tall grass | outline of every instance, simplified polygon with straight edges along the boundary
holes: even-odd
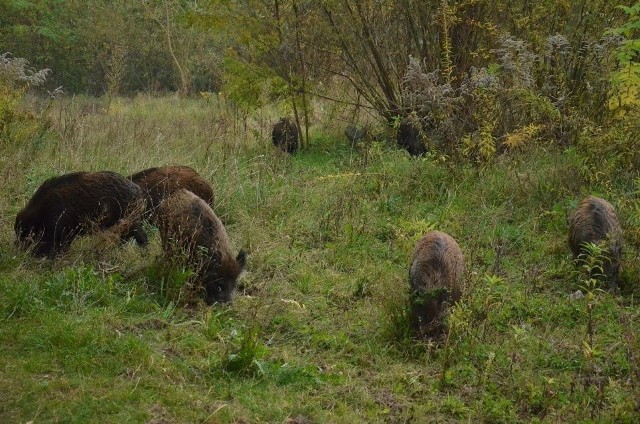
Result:
[[[12,146],[7,152],[0,211],[0,421],[125,422],[289,422],[570,421],[634,422],[638,417],[639,323],[637,241],[632,237],[625,250],[622,294],[598,293],[598,302],[568,297],[580,287],[567,246],[567,214],[586,193],[602,194],[616,206],[626,233],[633,233],[637,199],[631,196],[635,182],[591,177],[574,149],[532,149],[504,157],[482,170],[434,156],[416,160],[382,142],[373,142],[365,152],[350,149],[339,129],[317,116],[310,149],[290,158],[270,145],[268,111],[243,121],[228,104],[170,97],[99,100],[78,97],[58,102],[50,113],[52,136],[37,145]],[[150,247],[110,244],[98,235],[77,240],[68,254],[53,263],[34,259],[13,248],[13,218],[45,177],[77,170],[114,170],[127,175],[147,167],[167,164],[190,164],[214,185],[216,208],[235,248],[249,251],[247,272],[241,277],[235,301],[229,306],[179,306],[156,271],[161,252],[157,232],[150,227]],[[405,327],[409,263],[414,243],[432,227],[451,233],[461,245],[468,265],[463,298],[450,315],[447,341],[437,344],[413,339]],[[585,355],[584,339],[590,322],[595,322],[589,347],[598,357]]]

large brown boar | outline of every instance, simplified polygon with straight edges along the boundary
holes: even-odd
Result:
[[[147,210],[145,214],[146,218],[153,221],[160,203],[167,197],[178,190],[183,188],[192,192],[201,198],[213,207],[214,199],[214,193],[210,184],[192,168],[187,166],[166,166],[146,169],[130,176],[129,179],[138,185],[142,190],[147,202]]]
[[[283,151],[292,154],[296,152],[298,148],[298,139],[299,137],[297,125],[289,118],[282,118],[273,126],[272,133],[272,141],[274,145]]]
[[[32,197],[24,209],[17,214],[14,227],[19,244],[30,249],[34,255],[52,258],[65,251],[77,236],[97,230],[102,230],[114,227],[118,229],[123,240],[134,238],[139,245],[147,245],[147,237],[141,226],[142,213],[144,209],[144,200],[141,189],[135,184],[115,172],[102,172],[77,172],[51,178],[44,182]]]
[[[235,258],[232,253],[229,238],[221,221],[206,202],[188,190],[180,189],[163,201],[159,207],[158,216],[159,229],[165,254],[170,257],[177,255],[182,255],[195,272],[196,286],[204,289],[206,303],[211,304],[215,302],[227,302],[231,300],[233,291],[238,277],[245,267],[246,257],[245,252],[241,250]]]
[[[617,284],[622,252],[622,231],[615,211],[611,204],[605,200],[594,196],[587,196],[569,218],[569,243],[574,259],[587,251],[583,248],[585,243],[604,243],[606,258],[603,262],[603,271],[610,288],[616,288]]]
[[[461,296],[461,283],[465,270],[464,258],[458,243],[449,235],[439,231],[431,231],[423,236],[415,248],[409,274],[410,285],[413,291],[412,312],[412,319],[415,330],[422,336],[432,337],[440,335],[444,329],[443,320],[448,305],[457,302]]]

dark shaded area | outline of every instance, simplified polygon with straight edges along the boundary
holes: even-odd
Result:
[[[290,154],[294,153],[298,150],[299,144],[299,131],[297,125],[289,118],[282,118],[273,126],[272,133],[272,143],[281,150]]]

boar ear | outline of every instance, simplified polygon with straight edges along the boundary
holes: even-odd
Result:
[[[246,264],[246,253],[244,250],[240,250],[236,258],[236,260],[241,269],[244,269]]]

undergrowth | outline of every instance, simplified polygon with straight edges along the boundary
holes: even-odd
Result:
[[[7,148],[11,166],[3,171],[0,218],[0,422],[318,422],[549,421],[636,422],[640,413],[638,382],[640,362],[638,291],[637,180],[600,173],[596,179],[580,149],[547,145],[503,154],[481,169],[436,156],[414,159],[382,141],[373,141],[363,153],[315,128],[310,149],[290,158],[272,148],[262,121],[249,121],[246,133],[214,104],[180,98],[113,99],[108,107],[85,109],[97,100],[78,97],[57,102],[51,111],[52,127],[45,143]],[[192,165],[214,186],[217,213],[224,222],[235,250],[248,250],[247,272],[242,276],[232,305],[181,305],[180,290],[189,272],[163,263],[158,233],[149,227],[150,247],[111,244],[97,236],[76,240],[68,254],[52,262],[35,259],[14,249],[13,219],[45,177],[71,171],[109,169],[126,174],[163,163]],[[462,298],[447,316],[447,335],[440,341],[416,340],[408,329],[408,268],[414,244],[431,228],[448,232],[460,243],[467,265]],[[567,215],[588,194],[604,196],[616,207],[626,238],[621,292],[608,293],[589,286],[573,264],[567,243]],[[571,296],[580,288],[585,297]]]

